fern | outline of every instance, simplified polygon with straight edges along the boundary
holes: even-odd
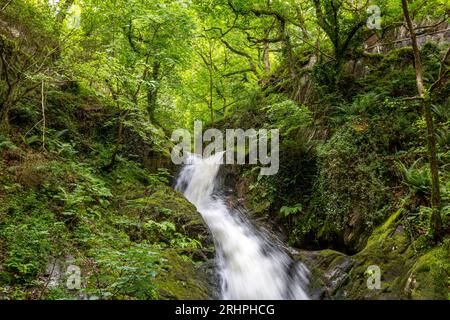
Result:
[[[303,209],[302,205],[301,204],[297,204],[293,207],[291,207],[283,206],[280,210],[280,214],[281,212],[282,216],[287,217],[294,214],[300,213]]]
[[[16,151],[20,150],[10,139],[0,135],[0,151],[6,150],[9,151]]]
[[[431,178],[430,173],[428,168],[424,167],[418,168],[418,164],[420,160],[420,158],[414,162],[410,168],[408,168],[401,162],[397,162],[397,166],[404,179],[403,183],[409,187],[412,192],[425,195],[429,195],[431,188]]]

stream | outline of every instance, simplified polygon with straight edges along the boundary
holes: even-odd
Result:
[[[182,169],[177,180],[176,189],[182,192],[189,201],[194,204],[208,226],[213,236],[216,248],[216,263],[221,285],[221,298],[236,300],[277,300],[286,299],[305,300],[310,298],[306,290],[308,283],[308,270],[302,263],[293,261],[287,253],[281,246],[274,244],[264,230],[260,230],[245,218],[245,214],[228,206],[221,191],[218,181],[218,174],[222,160],[223,152],[209,158],[204,159],[194,154],[190,155],[186,165]]]

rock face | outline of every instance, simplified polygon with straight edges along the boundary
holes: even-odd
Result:
[[[380,39],[378,35],[373,35],[365,42],[364,47],[367,52],[377,53],[386,52],[394,48],[399,48],[412,45],[407,29],[403,26],[402,26],[389,31],[385,34],[384,39]],[[417,24],[418,28],[428,25],[435,25],[431,28],[427,28],[426,32],[417,35],[418,44],[421,45],[429,41],[434,41],[438,43],[447,43],[450,39],[450,31],[448,22],[443,21],[439,23],[427,21],[423,21]]]
[[[369,239],[365,248],[360,252],[352,256],[348,256],[332,250],[326,250],[311,252],[299,252],[296,257],[307,265],[312,272],[311,290],[315,298],[324,299],[449,299],[448,278],[450,274],[450,243],[445,243],[428,251],[417,248],[410,241],[401,220],[402,211],[400,210],[391,216],[385,224],[376,230]],[[380,268],[380,288],[370,289],[367,283],[373,275],[369,272],[372,265]]]

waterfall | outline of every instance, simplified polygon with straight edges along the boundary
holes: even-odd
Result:
[[[215,192],[217,177],[222,160],[223,152],[207,159],[203,159],[196,155],[190,155],[186,165],[182,169],[177,180],[176,189],[183,192],[185,196],[197,209],[210,229],[215,241],[217,256],[217,266],[221,281],[222,299],[253,300],[309,299],[305,289],[308,283],[308,272],[305,266],[292,260],[287,253],[274,244],[242,216],[240,212],[227,206],[223,198]]]

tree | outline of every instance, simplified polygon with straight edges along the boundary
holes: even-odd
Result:
[[[48,77],[54,77],[58,71],[54,63],[56,58],[55,54],[63,44],[57,37],[57,30],[61,27],[61,23],[54,21],[52,8],[48,3],[32,4],[22,1],[15,1],[4,4],[0,11],[1,19],[7,22],[6,35],[0,35],[0,130],[7,132],[10,126],[9,114],[23,98],[32,93],[40,87],[42,80]],[[20,21],[14,19],[19,12]]]
[[[204,52],[200,49],[196,50],[197,54],[199,55],[201,59],[208,71],[208,84],[209,90],[208,94],[209,96],[207,100],[208,108],[210,111],[210,117],[211,125],[215,124],[214,123],[214,79],[214,62],[213,57],[214,45],[213,40],[207,38],[207,43],[208,43],[206,52]]]
[[[155,2],[150,5],[147,1],[137,0],[132,3],[124,2],[121,9],[123,16],[122,21],[123,31],[131,49],[136,55],[136,57],[141,63],[145,61],[146,72],[144,74],[145,87],[147,103],[146,107],[149,119],[152,123],[156,123],[155,111],[157,107],[158,99],[163,80],[170,78],[173,73],[176,66],[183,61],[184,57],[189,55],[192,32],[192,23],[190,14],[188,8],[181,3],[170,1],[165,1]]]
[[[447,52],[442,62],[439,74],[439,79],[428,89],[425,88],[423,76],[423,70],[415,31],[408,7],[408,3],[407,0],[402,0],[402,7],[404,16],[410,36],[411,40],[414,57],[414,65],[416,77],[416,84],[418,92],[418,98],[421,102],[427,126],[427,136],[429,160],[432,182],[431,198],[432,210],[430,225],[433,235],[435,241],[440,241],[442,237],[442,221],[440,212],[441,208],[441,201],[439,177],[439,167],[437,158],[436,141],[433,119],[431,108],[430,94],[440,85],[450,70],[445,70],[444,66],[449,55],[450,49]]]
[[[357,39],[362,27],[366,25],[367,15],[365,11],[365,6],[351,6],[352,3],[348,3],[343,0],[313,0],[317,21],[318,25],[322,28],[330,40],[333,47],[334,59],[334,67],[335,77],[339,74],[347,54],[351,48],[351,44]]]

